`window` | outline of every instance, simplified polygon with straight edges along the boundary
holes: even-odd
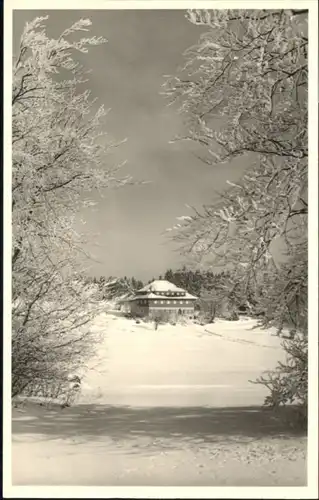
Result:
[[[164,304],[164,301],[160,301],[161,304]]]
[[[155,299],[154,304],[157,304],[157,300],[156,301]]]
[[[186,299],[185,304],[188,304],[190,302],[187,300]]]
[[[165,302],[167,303],[165,304],[168,304],[169,306],[170,302],[169,300]]]
[[[180,301],[180,304],[183,304],[183,301]]]
[[[175,305],[177,302],[176,300],[173,301]]]

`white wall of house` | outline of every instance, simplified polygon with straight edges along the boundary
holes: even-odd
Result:
[[[168,314],[169,316],[177,318],[179,315],[192,316],[195,312],[195,301],[191,298],[183,297],[181,293],[181,297],[175,296],[169,297],[162,294],[158,294],[158,297],[149,299],[149,298],[138,297],[134,300],[123,303],[123,310],[131,312],[134,315],[142,317],[152,316],[153,317],[162,313]]]

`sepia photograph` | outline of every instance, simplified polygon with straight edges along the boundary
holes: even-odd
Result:
[[[233,498],[240,497],[241,488],[260,488],[253,498],[270,498],[272,488],[279,487],[276,498],[297,498],[316,497],[318,466],[318,403],[317,368],[318,331],[309,314],[318,315],[317,261],[309,266],[310,244],[317,237],[316,220],[309,230],[308,203],[316,208],[317,145],[310,147],[310,126],[316,127],[318,98],[311,110],[309,71],[318,65],[318,52],[310,56],[309,42],[311,19],[316,16],[316,2],[202,2],[185,5],[180,2],[131,6],[93,7],[86,1],[86,9],[60,3],[36,10],[31,7],[12,9],[10,68],[10,156],[10,222],[12,234],[7,264],[11,277],[10,318],[9,353],[10,459],[7,466],[13,487],[88,487],[186,487],[193,498],[201,496],[201,489],[233,488]]]

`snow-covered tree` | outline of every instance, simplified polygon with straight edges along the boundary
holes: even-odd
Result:
[[[247,169],[239,183],[229,183],[228,189],[220,195],[218,201],[179,219],[174,229],[176,238],[184,252],[189,252],[198,260],[203,259],[213,266],[229,269],[234,285],[240,283],[242,297],[249,299],[252,289],[265,325],[288,326],[293,334],[296,330],[307,338],[307,177],[308,165],[307,104],[308,62],[307,11],[277,10],[217,10],[211,11],[191,10],[187,15],[189,22],[208,28],[197,44],[186,51],[184,64],[177,76],[168,77],[163,88],[170,104],[178,102],[180,111],[185,117],[187,134],[175,140],[192,140],[202,147],[202,159],[209,164],[227,163],[240,156],[247,158]],[[307,378],[297,358],[292,357],[296,351],[291,346],[286,349],[289,356],[289,378],[299,378],[302,384],[307,384]],[[306,403],[306,391],[291,391],[290,400]],[[274,398],[270,400],[286,402],[287,398]],[[282,366],[271,383],[284,371]],[[306,339],[301,346],[306,349]],[[278,248],[282,256],[278,260]]]
[[[110,141],[103,130],[106,113],[103,106],[97,107],[86,87],[85,71],[77,61],[76,54],[86,54],[89,48],[105,43],[102,37],[80,37],[81,33],[89,31],[91,23],[88,19],[81,19],[54,39],[47,36],[45,26],[48,16],[35,19],[25,25],[18,50],[13,62],[12,119],[12,220],[13,230],[12,253],[13,327],[12,340],[12,391],[14,395],[24,390],[32,391],[32,387],[45,380],[54,383],[59,379],[64,379],[67,372],[76,370],[93,348],[87,327],[94,311],[89,307],[91,292],[76,276],[81,276],[80,262],[85,255],[82,238],[74,229],[74,219],[80,208],[93,204],[87,197],[93,190],[125,185],[131,179],[118,177],[120,165],[112,166],[108,158],[109,149],[117,145]]]

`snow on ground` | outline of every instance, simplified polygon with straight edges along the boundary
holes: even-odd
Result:
[[[293,486],[306,485],[306,438],[279,420],[271,412],[260,409],[265,393],[262,387],[248,383],[265,370],[273,368],[284,356],[280,339],[270,332],[255,328],[256,321],[243,318],[237,322],[219,321],[210,325],[160,325],[157,331],[151,323],[137,323],[117,315],[101,314],[94,322],[93,328],[96,333],[103,332],[105,340],[99,345],[95,358],[91,360],[84,374],[82,393],[77,406],[62,409],[56,404],[48,408],[28,402],[22,407],[13,409],[13,483],[17,485],[82,485],[99,486],[122,485],[265,486]]]
[[[256,327],[256,320],[244,319],[235,322],[220,320],[213,324],[202,326],[194,324],[186,325],[160,325],[156,331],[153,324],[142,322],[138,324],[133,320],[103,314],[95,320],[94,329],[99,332],[105,330],[105,340],[99,347],[96,357],[90,364],[85,377],[81,402],[97,401],[109,404],[131,404],[136,406],[187,405],[211,405],[215,406],[257,404],[262,404],[265,393],[262,387],[251,384],[248,380],[254,380],[265,370],[271,369],[285,356],[281,347],[281,339],[269,332]]]

